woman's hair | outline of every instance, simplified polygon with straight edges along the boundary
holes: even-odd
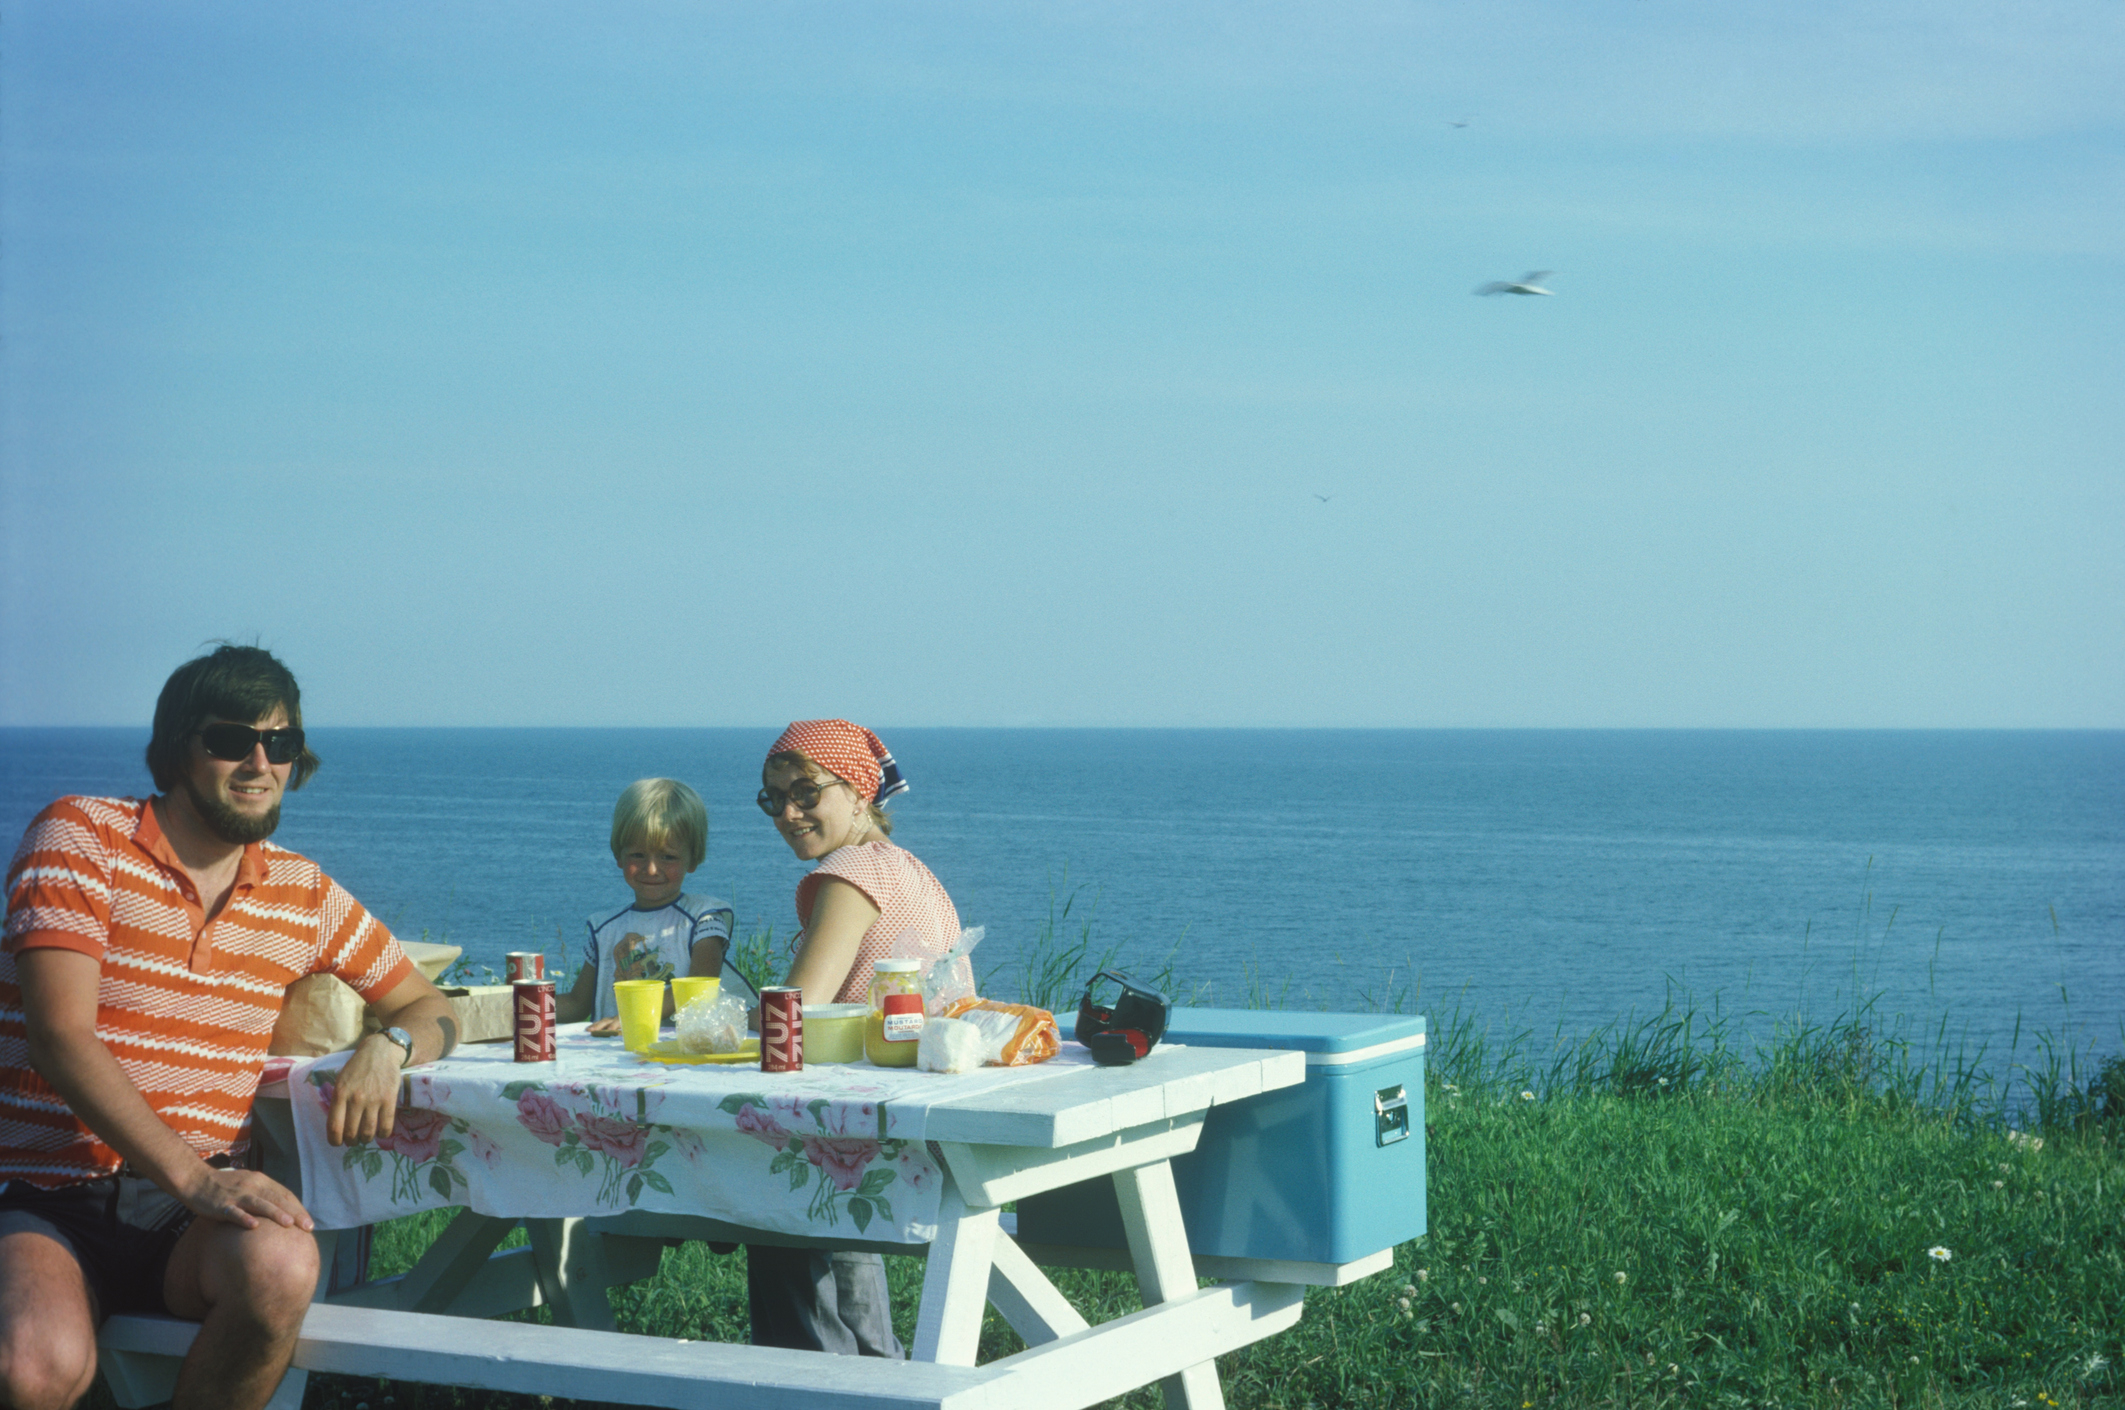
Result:
[[[798,767],[815,780],[821,776],[836,778],[855,791],[857,786],[814,761],[800,750],[790,749],[771,754],[764,763],[763,770],[778,763],[787,763]],[[876,801],[866,801],[868,823],[874,831],[885,836],[891,836],[892,822],[889,814]]]
[[[614,806],[609,845],[616,860],[637,839],[654,848],[675,840],[684,844],[689,871],[702,865],[708,844],[708,820],[705,805],[697,793],[683,782],[667,778],[645,778],[628,785]]]
[[[264,648],[222,642],[210,653],[184,663],[171,674],[158,697],[145,761],[157,789],[167,793],[184,777],[188,740],[210,716],[247,725],[267,717],[277,706],[285,710],[289,727],[302,728],[299,688],[290,670]],[[291,769],[288,788],[300,789],[321,764],[318,756],[306,747]]]

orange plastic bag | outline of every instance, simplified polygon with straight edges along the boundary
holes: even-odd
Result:
[[[943,1016],[971,1021],[980,1029],[987,1045],[985,1064],[1010,1066],[1035,1064],[1056,1056],[1060,1049],[1059,1031],[1052,1012],[1035,1007],[969,997],[949,1003]]]

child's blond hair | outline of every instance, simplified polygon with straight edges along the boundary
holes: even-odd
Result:
[[[675,840],[683,842],[689,871],[702,865],[708,843],[708,820],[705,805],[697,793],[683,782],[667,778],[643,778],[629,785],[620,795],[613,812],[609,845],[617,861],[629,845],[639,839],[653,848]]]

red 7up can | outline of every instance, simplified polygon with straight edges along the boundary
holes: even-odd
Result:
[[[764,1072],[801,1071],[803,1067],[802,990],[796,987],[771,986],[760,989],[760,1069]]]

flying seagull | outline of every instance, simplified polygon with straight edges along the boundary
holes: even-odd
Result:
[[[1463,129],[1471,126],[1472,118],[1457,120],[1446,120],[1446,125],[1452,128],[1459,129]]]
[[[1327,496],[1314,493],[1313,497],[1324,504],[1332,500],[1333,496]]]
[[[1555,271],[1541,270],[1527,272],[1518,281],[1492,281],[1478,287],[1473,292],[1480,296],[1494,296],[1506,294],[1552,296],[1555,292],[1542,286],[1541,282]]]

